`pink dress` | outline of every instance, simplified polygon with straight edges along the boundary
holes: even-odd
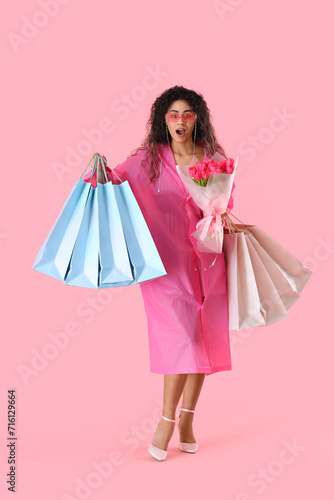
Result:
[[[145,152],[140,150],[134,155],[117,166],[114,170],[122,180],[128,181],[146,221],[167,273],[165,276],[140,284],[147,318],[150,360],[150,372],[162,374],[203,373],[208,374],[232,369],[229,337],[225,258],[224,253],[218,254],[215,264],[210,267],[217,254],[201,252],[197,251],[197,240],[190,234],[195,231],[197,221],[203,217],[202,211],[195,203],[189,194],[177,173],[174,156],[169,146],[160,145],[159,165],[160,177],[150,184],[148,175],[140,163],[145,157]],[[231,193],[228,208],[233,209],[233,197]],[[89,173],[84,180],[91,179]],[[233,182],[232,194],[235,187]]]

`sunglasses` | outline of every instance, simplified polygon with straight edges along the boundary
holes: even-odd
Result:
[[[197,116],[195,112],[192,111],[188,112],[190,111],[181,114],[184,122],[193,122]],[[175,123],[178,122],[179,119],[181,115],[178,113],[174,112],[170,112],[165,114],[169,122]]]

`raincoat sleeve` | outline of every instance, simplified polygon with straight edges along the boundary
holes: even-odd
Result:
[[[139,155],[134,155],[119,164],[114,168],[112,168],[112,171],[116,172],[123,182],[127,180],[131,187],[131,183],[139,173],[138,164],[141,159]],[[112,176],[110,168],[106,164],[106,172],[109,180],[113,180],[118,182],[116,175]],[[92,169],[90,170],[83,179],[86,182],[90,182]],[[95,172],[92,182],[92,187],[96,188],[96,174]]]
[[[123,182],[128,181],[131,187],[142,169],[141,165],[141,161],[143,157],[143,153],[140,151],[136,154],[131,156],[121,163],[116,166],[113,170],[120,177]]]
[[[234,182],[233,181],[233,185],[232,186],[230,198],[227,206],[227,210],[231,211],[233,209],[234,205],[234,198],[233,194],[235,187],[236,186]]]

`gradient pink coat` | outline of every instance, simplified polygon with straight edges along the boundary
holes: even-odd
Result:
[[[224,253],[218,254],[215,264],[209,267],[217,254],[200,252],[197,249],[197,240],[190,234],[195,231],[196,223],[204,215],[189,194],[177,173],[174,156],[169,146],[160,145],[159,168],[161,175],[154,183],[150,181],[140,162],[146,157],[143,150],[121,163],[114,169],[121,179],[128,181],[146,221],[167,273],[165,276],[140,284],[147,318],[150,359],[150,372],[162,374],[200,373],[210,374],[232,368],[229,337],[225,258]],[[228,208],[233,209],[233,198],[231,193]],[[192,163],[198,160],[194,156]]]

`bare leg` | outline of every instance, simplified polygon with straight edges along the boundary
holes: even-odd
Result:
[[[196,406],[204,381],[206,375],[201,373],[195,373],[193,374],[188,374],[188,376],[184,387],[183,394],[182,408],[194,410]],[[178,426],[180,434],[180,442],[192,443],[196,441],[193,431],[193,426],[192,428],[194,413],[181,411]]]
[[[164,377],[163,404],[163,408],[162,415],[173,420],[175,419],[175,412],[178,404],[187,379],[188,374],[165,374]],[[151,443],[161,449],[167,450],[168,444],[173,434],[175,423],[167,421],[161,418]]]

